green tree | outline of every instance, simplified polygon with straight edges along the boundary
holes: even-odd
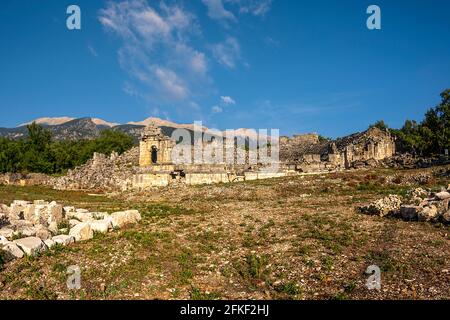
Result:
[[[386,123],[385,124],[384,120],[379,120],[377,121],[373,124],[368,127],[372,128],[375,127],[381,130],[385,130],[384,131],[388,129],[388,127]]]

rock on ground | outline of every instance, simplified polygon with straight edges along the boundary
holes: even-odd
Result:
[[[0,229],[0,236],[4,236],[6,238],[10,238],[14,235],[14,231],[13,229],[4,227]]]
[[[34,256],[45,251],[47,249],[46,246],[42,240],[36,237],[29,237],[20,239],[14,241],[24,252],[26,254],[30,256]]]
[[[105,234],[113,227],[110,219],[102,219],[104,220],[90,221],[89,224],[91,228],[94,232],[98,232],[104,234]]]
[[[136,210],[127,210],[129,211],[116,212],[111,214],[111,221],[114,228],[120,228],[126,225],[133,224],[134,224],[140,221],[141,217],[140,213]]]
[[[5,262],[9,262],[13,260],[22,258],[24,255],[23,251],[20,249],[18,245],[12,242],[10,242],[3,245],[2,249],[4,253],[3,256],[5,260]]]
[[[73,236],[67,235],[60,235],[56,236],[53,236],[51,240],[56,244],[60,244],[65,246],[70,244],[74,242],[75,242],[75,238]]]
[[[81,241],[88,240],[93,238],[93,231],[90,226],[89,223],[83,223],[80,223],[72,228],[69,232],[69,235],[74,237],[76,241]]]
[[[403,219],[406,220],[417,220],[418,216],[418,212],[422,209],[421,208],[420,206],[409,205],[405,205],[400,207],[400,214]]]
[[[385,216],[389,214],[397,213],[400,208],[402,201],[401,197],[394,195],[390,195],[382,199],[377,200],[370,204],[369,205],[360,207],[359,210],[363,213],[373,215],[377,215],[381,217]]]
[[[418,216],[418,220],[421,221],[430,221],[435,220],[438,214],[438,210],[437,210],[436,206],[432,205],[424,207],[419,211]]]

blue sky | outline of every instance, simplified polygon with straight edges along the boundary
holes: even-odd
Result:
[[[407,118],[420,120],[426,110],[440,102],[439,93],[450,86],[450,2],[445,0],[409,1],[318,0],[314,1],[282,0],[203,0],[177,1],[132,0],[114,1],[91,0],[3,0],[0,5],[0,126],[11,127],[38,117],[50,116],[97,117],[114,122],[139,121],[151,116],[187,123],[202,119],[205,125],[221,129],[234,128],[279,128],[282,134],[316,132],[333,137],[363,130],[377,119],[383,119],[392,127],[400,127]],[[82,13],[82,30],[69,31],[66,27],[66,8],[73,3],[79,5]],[[366,9],[371,3],[381,7],[382,30],[368,30]]]

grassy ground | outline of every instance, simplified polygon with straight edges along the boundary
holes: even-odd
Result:
[[[431,188],[447,185],[450,179],[444,175],[423,180],[415,178],[430,174],[430,170],[395,171],[391,170],[375,170],[278,179],[222,185],[157,189],[137,194],[91,195],[81,192],[55,191],[40,187],[22,187],[0,186],[0,203],[9,203],[15,199],[32,200],[36,199],[55,200],[64,204],[100,211],[117,211],[121,209],[140,209],[143,219],[139,225],[104,235],[96,235],[93,240],[63,248],[58,247],[36,258],[26,258],[8,265],[0,273],[0,299],[7,299],[450,299],[450,228],[446,226],[361,215],[354,210],[357,206],[388,194],[402,194],[420,183]],[[374,263],[382,269],[382,290],[369,291],[365,285],[367,277],[363,272]],[[78,265],[81,269],[81,290],[69,291],[66,285],[66,270],[69,265]]]

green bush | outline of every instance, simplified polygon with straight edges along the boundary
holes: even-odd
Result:
[[[428,110],[423,121],[419,123],[413,120],[406,120],[404,126],[399,130],[392,130],[394,134],[398,137],[401,145],[401,148],[407,151],[421,155],[428,156],[438,154],[443,154],[445,149],[450,149],[450,88],[441,93],[441,103],[437,106]]]
[[[67,141],[54,141],[50,131],[34,123],[28,126],[28,134],[26,138],[17,141],[9,139],[0,136],[0,173],[4,173],[9,172],[59,174],[82,164],[91,158],[95,152],[106,154],[110,154],[114,151],[120,154],[130,149],[133,145],[133,138],[123,133],[110,130],[103,130],[98,138],[91,140]]]

